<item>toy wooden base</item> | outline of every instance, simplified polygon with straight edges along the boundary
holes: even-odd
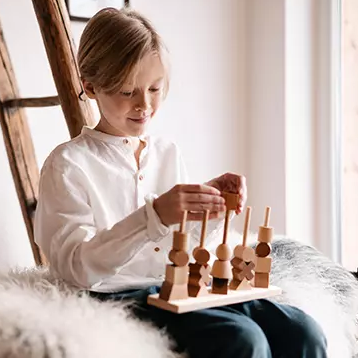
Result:
[[[209,293],[208,295],[199,297],[190,297],[187,299],[167,301],[160,299],[158,294],[149,295],[147,300],[148,304],[166,310],[176,313],[183,313],[202,309],[227,305],[258,299],[273,297],[281,294],[282,290],[278,287],[274,286],[270,286],[269,288],[258,288],[254,287],[247,290],[238,290],[240,291],[229,290],[228,295],[220,294],[215,294]]]

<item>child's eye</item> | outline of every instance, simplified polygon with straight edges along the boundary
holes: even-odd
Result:
[[[152,92],[156,92],[160,91],[160,88],[150,88],[151,93]]]
[[[121,95],[128,97],[132,97],[133,96],[133,92],[127,91],[121,91],[121,93],[120,91]]]

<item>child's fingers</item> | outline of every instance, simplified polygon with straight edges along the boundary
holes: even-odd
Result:
[[[189,211],[187,215],[187,220],[190,221],[202,221],[203,219],[203,213],[201,212],[191,212]],[[217,211],[215,212],[210,212],[209,216],[209,220],[214,219],[216,219],[222,217],[222,212],[217,212]]]
[[[224,204],[217,204],[211,203],[209,202],[205,203],[201,202],[203,203],[186,203],[184,207],[184,204],[183,207],[186,210],[193,212],[201,212],[201,217],[203,211],[208,210],[211,212],[221,212],[225,211],[226,208]]]
[[[225,200],[222,196],[209,194],[199,193],[184,193],[182,196],[182,200],[189,203],[207,203],[220,204],[224,205],[225,204]]]
[[[221,195],[221,192],[217,189],[211,186],[206,185],[202,184],[181,184],[183,185],[178,185],[177,184],[176,189],[181,192],[192,193],[206,194],[217,195]]]

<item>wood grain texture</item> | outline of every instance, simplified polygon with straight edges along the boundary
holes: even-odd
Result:
[[[25,111],[20,108],[6,108],[3,104],[7,101],[19,98],[19,92],[10,58],[3,34],[2,28],[0,23],[0,122],[10,166],[22,213],[36,264],[40,265],[46,261],[34,241],[33,226],[34,212],[36,207],[38,194],[39,172]]]
[[[70,31],[70,25],[68,13],[65,4],[63,0],[32,0],[33,4],[41,32],[46,51],[61,104],[70,134],[72,138],[80,134],[83,125],[88,125],[92,126],[94,123],[93,113],[89,102],[85,96],[80,96],[83,91],[78,69],[73,41]]]

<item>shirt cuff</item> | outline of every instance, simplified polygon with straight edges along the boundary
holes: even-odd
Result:
[[[148,223],[147,221],[147,229],[150,240],[156,242],[171,232],[171,229],[163,224],[160,219],[153,206],[153,202],[158,196],[154,194],[148,194],[145,198],[145,205]]]

